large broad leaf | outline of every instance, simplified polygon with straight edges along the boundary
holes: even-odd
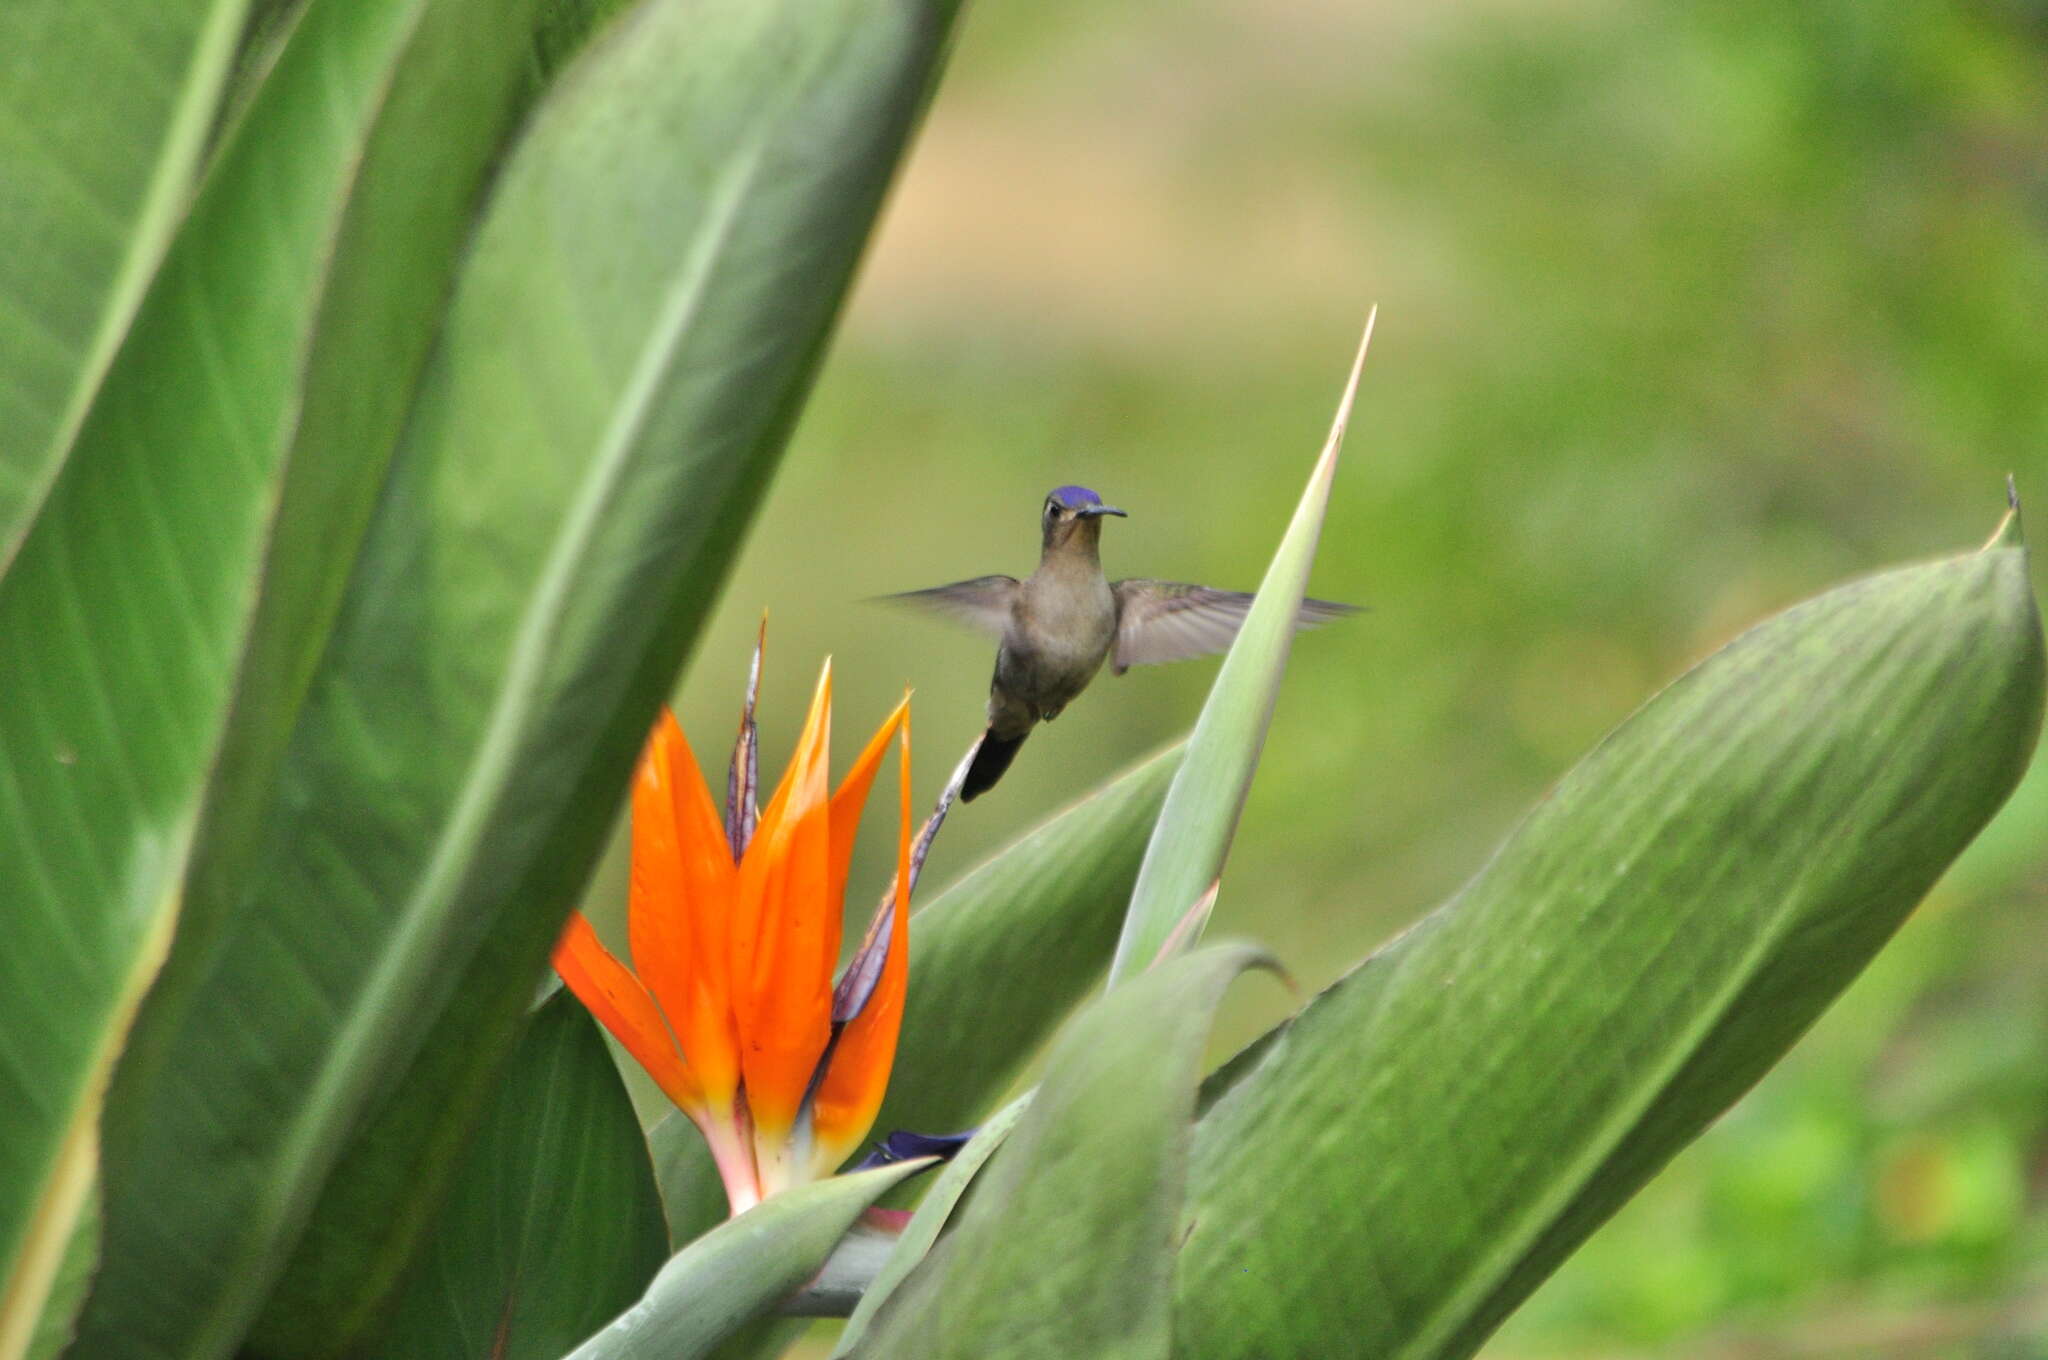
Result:
[[[462,188],[435,175],[447,166],[434,138],[465,125],[465,84],[440,79],[445,52],[421,3],[379,0],[323,5],[264,88],[245,130],[224,148],[108,372],[57,481],[0,590],[0,897],[9,903],[9,946],[0,953],[0,1302],[0,1332],[30,1315],[90,1175],[98,1094],[128,1015],[167,941],[199,789],[218,739],[279,465],[318,336],[378,313],[419,284],[413,272],[388,268],[377,226],[433,218]]]
[[[255,612],[241,658],[227,727],[204,804],[172,951],[138,1018],[112,1090],[109,1138],[118,1145],[149,1117],[151,1093],[195,987],[209,969],[255,859],[262,854],[261,825],[284,754],[439,321],[450,274],[468,233],[477,196],[515,114],[528,51],[523,32],[536,0],[437,0],[414,42],[420,76],[394,86],[388,119],[410,128],[421,114],[431,117],[436,135],[417,142],[415,173],[438,191],[422,201],[364,195],[344,228],[375,267],[339,274],[330,300],[315,336],[296,413]],[[272,31],[291,32],[297,9],[273,3],[263,6],[258,43],[279,41]],[[146,1195],[156,1184],[145,1169],[138,1183]],[[128,1165],[114,1167],[117,1190]]]
[[[1671,686],[1571,772],[1456,899],[1328,991],[1245,1064],[1199,1124],[1179,1281],[1179,1343],[1190,1356],[1297,1358],[1349,1353],[1405,1360],[1468,1355],[1519,1301],[1628,1196],[1768,1068],[1871,957],[2015,785],[2035,740],[2042,705],[2043,647],[2022,550],[1998,545],[1978,554],[1895,571],[1835,590],[1757,627]]]
[[[1085,1356],[1108,1360],[1166,1360],[1173,1344],[1172,1281],[1196,1088],[1211,1015],[1230,981],[1262,956],[1245,946],[1223,946],[1165,962],[1126,983],[1071,1022],[1051,1051],[1045,1075],[1013,1134],[977,1182],[959,1221],[878,1311],[850,1355],[945,1360],[997,1355],[1013,1360]]]
[[[10,0],[0,7],[0,300],[0,486],[0,572],[10,561],[35,508],[60,465],[190,198],[192,174],[210,127],[241,23],[246,0]]]
[[[639,1297],[668,1255],[657,1194],[640,1125],[598,1027],[574,997],[562,990],[543,1006],[517,1048],[374,1353],[383,1360],[557,1360]]]
[[[798,1288],[819,1270],[837,1243],[861,1215],[887,1189],[930,1163],[914,1161],[799,1186],[774,1196],[700,1238],[663,1267],[639,1302],[571,1353],[570,1360],[696,1360]]]
[[[885,187],[931,80],[950,7],[932,0],[652,0],[608,27],[551,89],[502,171],[261,815],[247,822],[246,880],[224,886],[214,947],[177,1013],[148,1102],[123,1116],[122,1157],[154,1178],[108,1226],[123,1260],[123,1291],[95,1313],[97,1354],[215,1354],[240,1339],[310,1218],[314,1226],[254,1340],[261,1354],[325,1354],[357,1341],[408,1260],[512,1040],[548,949],[610,825],[643,735],[715,593],[787,433]]]
[[[320,321],[298,406],[257,603],[235,682],[233,706],[206,797],[172,952],[141,1011],[113,1087],[107,1137],[118,1153],[111,1174],[121,1215],[155,1194],[160,1184],[149,1161],[120,1152],[152,1137],[158,1083],[183,1079],[167,1067],[197,988],[213,969],[221,937],[242,907],[254,864],[268,851],[262,837],[284,757],[334,620],[441,317],[454,265],[470,234],[481,189],[523,104],[534,0],[433,0],[414,43],[422,76],[393,86],[389,119],[405,127],[424,114],[433,135],[413,133],[414,177],[437,192],[414,203],[359,200],[346,228],[377,267],[374,292],[359,306],[329,306]],[[298,30],[298,4],[265,3],[245,54],[243,79],[253,82],[269,62],[261,50]],[[364,281],[359,270],[338,280],[336,291]]]
[[[878,1137],[900,1128],[931,1133],[956,1131],[973,1123],[1009,1088],[1021,1067],[1102,974],[1112,951],[1147,835],[1181,756],[1178,746],[1162,752],[1006,847],[912,915],[909,990],[890,1087],[874,1127]],[[690,1122],[674,1114],[657,1125],[650,1137],[672,1232],[677,1243],[686,1242],[725,1217],[727,1206],[716,1170]]]
[[[1263,746],[1286,665],[1360,375],[1370,343],[1375,312],[1370,315],[1324,447],[1256,597],[1212,687],[1156,824],[1131,898],[1109,977],[1112,987],[1157,960],[1162,953],[1188,949],[1199,939],[1213,903],[1230,845]]]

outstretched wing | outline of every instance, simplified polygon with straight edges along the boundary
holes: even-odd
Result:
[[[932,588],[877,597],[882,601],[918,607],[1000,638],[1008,625],[1012,604],[1020,582],[1008,575],[990,575]]]
[[[1113,583],[1119,606],[1119,623],[1113,659],[1114,669],[1119,675],[1131,666],[1176,661],[1227,650],[1234,639],[1254,598],[1252,594],[1183,583],[1136,578]],[[1356,612],[1356,606],[1305,598],[1296,620],[1297,628],[1307,628]]]

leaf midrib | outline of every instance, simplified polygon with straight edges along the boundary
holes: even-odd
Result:
[[[710,221],[665,307],[656,343],[635,370],[618,414],[606,431],[595,466],[549,559],[511,650],[504,685],[434,856],[398,916],[399,924],[352,1006],[326,1061],[316,1071],[301,1116],[293,1120],[272,1165],[280,1169],[257,1199],[263,1210],[252,1218],[265,1231],[248,1233],[242,1261],[267,1252],[270,1224],[287,1221],[312,1200],[297,1169],[329,1157],[349,1131],[345,1120],[327,1113],[364,1082],[369,1060],[386,1043],[378,1033],[401,1000],[417,993],[425,977],[446,967],[436,946],[451,928],[452,909],[520,745],[572,584],[629,466],[668,367],[706,295],[772,136],[781,126],[779,118],[749,141],[714,189]],[[233,1322],[224,1309],[214,1308],[209,1327]]]
[[[87,416],[176,233],[170,226],[192,199],[190,175],[205,144],[249,0],[217,0],[192,49],[182,95],[176,104],[142,199],[142,209],[128,229],[128,243],[113,282],[99,310],[100,319],[73,383],[70,396],[16,510],[13,526],[0,535],[0,579],[5,577],[59,481]]]
[[[1640,1099],[1620,1102],[1614,1114],[1600,1123],[1598,1136],[1586,1141],[1585,1150],[1552,1179],[1551,1188],[1514,1222],[1512,1230],[1493,1235],[1496,1247],[1465,1273],[1457,1289],[1439,1294],[1440,1302],[1414,1331],[1412,1340],[1395,1353],[1396,1360],[1422,1360],[1442,1354],[1442,1347],[1469,1327],[1480,1306],[1497,1292],[1543,1236],[1596,1181],[1603,1166],[1661,1104],[1714,1033],[1725,1027],[1766,963],[1778,954],[1811,868],[1807,868],[1781,894],[1767,928],[1754,932],[1751,944],[1708,1003],[1695,1008],[1693,1021],[1676,1034],[1653,1078],[1642,1082]],[[1855,822],[1883,781],[1865,779],[1842,820]],[[1883,755],[1884,768],[1897,762],[1899,749],[1893,745]]]

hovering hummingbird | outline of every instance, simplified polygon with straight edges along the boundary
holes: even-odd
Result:
[[[1035,723],[1053,720],[1089,683],[1107,658],[1119,676],[1132,666],[1169,662],[1227,650],[1253,601],[1252,594],[1142,577],[1109,582],[1098,559],[1103,517],[1127,515],[1084,486],[1067,485],[1050,492],[1041,510],[1042,550],[1038,568],[1022,582],[1008,575],[991,575],[882,598],[926,608],[1000,639],[987,711],[988,727],[960,790],[962,801],[970,801],[999,781]],[[1309,627],[1356,611],[1354,606],[1307,598],[1297,616],[1297,627]]]

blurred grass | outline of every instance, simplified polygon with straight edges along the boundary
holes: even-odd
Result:
[[[835,653],[842,759],[904,684],[916,685],[917,785],[932,792],[978,725],[992,651],[977,639],[859,601],[865,596],[1031,565],[1043,490],[1078,480],[1134,512],[1105,535],[1109,571],[1253,586],[1311,462],[1365,305],[1384,308],[1312,590],[1374,611],[1299,643],[1214,927],[1269,941],[1307,985],[1319,985],[1456,887],[1547,783],[1664,680],[1759,616],[1851,574],[1980,542],[2002,510],[2002,475],[2048,504],[2048,8],[2015,0],[1929,5],[1890,0],[1672,7],[1561,0],[1406,6],[1251,0],[1111,5],[989,2],[972,17],[792,454],[679,699],[707,762],[731,729],[757,612],[772,611],[763,705],[766,762],[778,771],[822,655]],[[1782,1067],[1595,1240],[1488,1349],[1495,1360],[1603,1356],[2011,1356],[2048,1354],[2048,777],[2043,768],[1875,968]],[[1025,749],[1002,789],[951,820],[933,864],[936,883],[1194,721],[1213,662],[1103,679]],[[1223,1042],[1271,1023],[1277,1002],[1244,988]],[[857,899],[886,876],[877,836],[855,872]],[[624,896],[616,853],[591,899],[603,915]]]

